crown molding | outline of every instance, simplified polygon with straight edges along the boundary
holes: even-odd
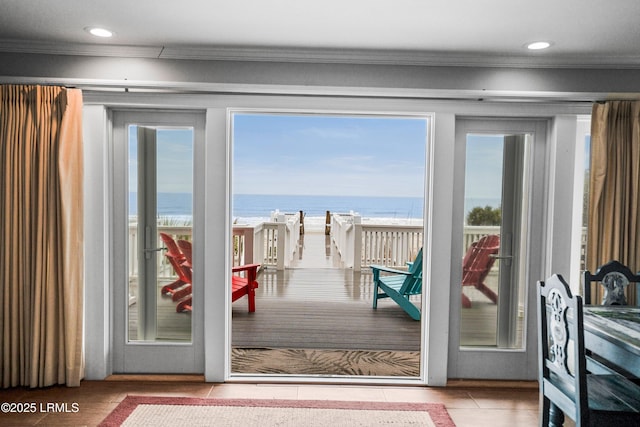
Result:
[[[364,64],[422,66],[487,67],[526,68],[571,68],[636,69],[640,68],[640,56],[596,56],[590,55],[554,56],[535,53],[528,55],[503,55],[493,54],[437,52],[402,50],[389,50],[285,48],[255,47],[165,47],[159,58],[172,59],[250,61]]]
[[[146,46],[126,46],[102,44],[68,43],[59,43],[47,41],[0,40],[0,52],[13,53],[40,54],[60,55],[91,56],[118,57],[145,58],[158,58],[162,51],[162,47]]]
[[[44,41],[0,40],[0,52],[38,54],[142,58],[181,60],[203,60],[314,63],[395,65],[414,66],[494,67],[517,68],[545,68],[640,69],[640,55],[630,56],[600,55],[549,55],[538,52],[527,55],[513,55],[483,54],[472,52],[461,53],[402,50],[373,50],[351,49],[309,48],[293,48],[213,46],[137,46],[75,43],[60,43]]]

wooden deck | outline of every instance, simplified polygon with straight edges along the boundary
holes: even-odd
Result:
[[[413,320],[392,301],[382,301],[376,311],[372,309],[371,273],[355,273],[350,270],[324,268],[306,268],[281,271],[263,271],[257,295],[256,313],[247,313],[246,302],[236,301],[233,306],[232,329],[232,342],[234,346],[245,347],[384,350],[411,350],[416,351],[420,349],[420,323]]]
[[[304,234],[297,256],[291,268],[281,271],[270,268],[262,270],[258,276],[259,286],[256,293],[256,313],[248,313],[246,297],[240,299],[232,305],[232,345],[239,347],[346,349],[379,350],[420,350],[421,323],[413,320],[391,300],[380,300],[377,310],[372,309],[372,275],[369,269],[358,272],[342,268],[339,257],[330,243],[329,237],[320,232]],[[462,310],[462,321],[466,328],[461,337],[461,342],[466,345],[491,345],[495,343],[496,306],[485,301],[483,296],[475,295],[473,289],[465,289],[465,293],[475,300],[473,308]],[[159,340],[190,340],[190,313],[176,313],[174,304],[169,297],[159,297],[158,322]],[[135,339],[137,319],[136,304],[130,305],[130,338]],[[416,297],[413,301],[420,305],[420,297]]]

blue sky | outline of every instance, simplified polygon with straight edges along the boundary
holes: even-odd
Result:
[[[503,137],[500,135],[469,135],[467,139],[466,154],[465,183],[465,198],[496,199],[501,198],[503,153]]]
[[[585,157],[585,161],[584,165],[585,171],[590,169],[590,154],[591,136],[586,134],[584,143]]]
[[[383,116],[345,116],[246,114],[236,114],[234,118],[233,137],[233,190],[235,194],[270,194],[422,197],[425,171],[425,152],[428,124],[426,119]],[[473,135],[468,138],[465,189],[466,197],[495,199],[500,197],[502,167],[502,137],[490,135]],[[158,134],[158,192],[192,192],[193,134],[192,129],[159,129]],[[136,127],[130,127],[130,139],[134,142],[130,147],[130,191],[136,191],[137,143]]]
[[[167,129],[160,128],[157,133],[157,162],[158,166],[157,181],[157,191],[170,193],[181,192],[191,193],[193,189],[193,130],[181,128]],[[129,191],[137,192],[137,126],[131,126],[129,130]]]
[[[237,194],[341,195],[422,197],[424,191],[425,153],[427,133],[427,120],[422,118],[410,118],[298,115],[235,114],[233,128],[233,190]]]

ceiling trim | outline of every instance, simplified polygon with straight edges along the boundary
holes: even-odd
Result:
[[[363,64],[430,66],[539,68],[640,69],[640,56],[588,55],[561,56],[535,52],[528,55],[510,55],[434,52],[406,50],[380,50],[309,48],[292,48],[213,46],[206,47],[180,46],[132,46],[101,44],[59,43],[46,41],[0,40],[0,52],[17,53],[111,57],[170,59],[281,62]]]
[[[13,53],[40,54],[63,55],[90,56],[119,57],[142,58],[158,58],[162,51],[162,47],[148,46],[125,46],[102,44],[60,43],[45,41],[0,40],[0,52]]]

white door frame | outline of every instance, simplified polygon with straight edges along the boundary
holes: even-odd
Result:
[[[456,142],[457,150],[454,193],[461,195],[464,185],[466,134],[471,133],[486,133],[503,134],[508,133],[533,134],[533,140],[530,148],[529,165],[522,165],[530,170],[528,179],[530,183],[526,204],[529,208],[527,215],[527,233],[521,237],[526,248],[526,260],[524,275],[525,303],[523,341],[523,349],[503,349],[483,347],[460,347],[461,305],[460,300],[461,284],[461,257],[454,257],[451,261],[451,282],[450,333],[448,371],[448,378],[534,380],[537,376],[537,341],[535,312],[535,282],[542,277],[543,261],[540,249],[545,229],[544,214],[544,196],[547,144],[547,120],[541,120],[485,118],[457,120],[456,127]],[[452,243],[453,253],[462,254],[462,228],[464,211],[462,197],[458,197],[454,202],[454,230]]]
[[[203,311],[202,296],[204,292],[204,276],[198,273],[202,265],[201,258],[195,258],[193,264],[193,310],[191,314],[192,341],[188,343],[151,341],[128,341],[126,326],[128,299],[127,291],[128,273],[127,264],[128,210],[126,201],[128,197],[128,124],[144,126],[192,126],[194,134],[194,170],[193,242],[195,247],[202,244],[199,238],[199,233],[202,228],[202,186],[198,185],[203,169],[201,153],[204,149],[204,118],[201,113],[188,111],[146,111],[114,110],[112,175],[113,189],[112,215],[113,225],[112,243],[113,277],[112,324],[114,325],[112,346],[113,352],[113,373],[200,373],[204,372],[203,329]]]
[[[85,341],[86,379],[101,380],[112,374],[111,284],[113,280],[111,241],[111,213],[112,207],[111,174],[112,109],[161,109],[184,108],[206,112],[205,145],[196,157],[203,160],[205,192],[201,189],[207,223],[202,225],[203,254],[193,254],[209,279],[223,278],[228,237],[228,179],[227,108],[300,108],[381,111],[434,112],[433,131],[433,168],[427,172],[434,183],[432,196],[425,202],[432,215],[431,241],[438,245],[431,253],[425,252],[425,264],[430,263],[430,282],[444,285],[429,287],[424,297],[431,303],[425,315],[425,375],[427,385],[444,386],[447,382],[448,345],[450,330],[450,291],[448,285],[451,281],[453,192],[456,149],[454,142],[456,116],[529,117],[552,118],[548,153],[543,162],[548,168],[545,195],[547,229],[544,236],[539,236],[536,249],[545,260],[541,277],[552,271],[568,274],[568,251],[564,250],[567,241],[565,230],[571,229],[571,219],[567,214],[572,208],[567,194],[572,194],[572,186],[563,174],[568,173],[567,162],[573,162],[573,146],[567,146],[567,141],[575,140],[575,115],[590,113],[590,105],[573,103],[554,104],[453,101],[403,98],[399,92],[397,99],[371,96],[362,98],[339,97],[255,96],[243,94],[186,95],[97,92],[85,94],[83,113],[84,117],[85,199]],[[204,313],[205,379],[212,382],[226,381],[225,330],[229,327],[224,306],[225,288],[215,286],[206,293],[204,304],[211,309]]]

